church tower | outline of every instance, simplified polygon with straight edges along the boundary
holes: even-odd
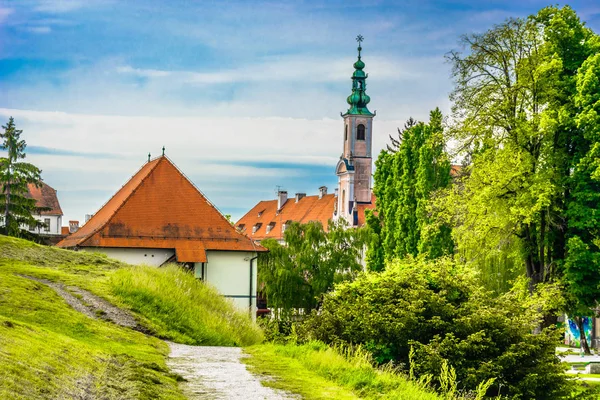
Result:
[[[345,218],[352,227],[358,224],[358,205],[363,204],[370,204],[372,196],[371,176],[372,172],[372,122],[375,115],[368,110],[367,105],[371,100],[366,93],[366,80],[368,76],[363,70],[365,65],[361,58],[363,36],[359,35],[357,39],[358,43],[358,59],[354,64],[355,71],[352,76],[352,94],[346,99],[350,107],[342,116],[344,121],[343,130],[343,152],[336,167],[336,174],[338,178],[338,196],[334,219]]]

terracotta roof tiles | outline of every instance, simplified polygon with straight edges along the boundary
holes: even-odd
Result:
[[[58,247],[99,247],[170,248],[175,249],[179,262],[206,262],[205,250],[254,251],[266,250],[255,245],[252,240],[237,231],[229,222],[181,172],[169,159],[163,156],[147,163],[85,224],[77,231],[59,243]]]
[[[321,197],[320,199],[318,195],[310,196],[306,196],[297,201],[293,197],[287,200],[278,212],[277,207],[277,200],[260,201],[236,223],[236,227],[242,232],[246,234],[253,239],[258,241],[269,238],[279,239],[283,239],[283,225],[288,221],[293,221],[302,223],[306,223],[310,221],[319,221],[327,230],[328,221],[332,218],[337,198],[334,194],[328,194]],[[364,225],[364,209],[375,208],[374,200],[369,204],[358,204],[359,218],[359,225]],[[268,225],[274,223],[270,230]],[[256,225],[257,229],[253,230]]]
[[[35,199],[37,207],[43,208],[47,209],[45,211],[41,211],[39,215],[58,215],[62,216],[63,214],[62,210],[59,203],[56,190],[51,187],[45,183],[43,181],[40,187],[37,187],[33,184],[28,184],[28,193],[24,196]]]

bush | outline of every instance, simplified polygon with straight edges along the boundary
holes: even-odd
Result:
[[[306,339],[317,339],[332,344],[360,344],[371,351],[379,363],[391,361],[405,367],[409,364],[409,354],[414,348],[413,371],[417,376],[439,377],[445,359],[455,369],[460,390],[475,390],[479,383],[495,377],[494,385],[488,390],[490,395],[500,394],[522,399],[545,399],[558,398],[568,392],[568,384],[560,362],[554,355],[557,336],[553,330],[545,330],[536,335],[532,333],[539,323],[541,304],[532,304],[524,285],[500,297],[493,298],[479,287],[472,273],[448,260],[426,261],[407,260],[391,265],[385,272],[365,274],[353,282],[337,286],[335,291],[326,296],[320,314],[314,312],[298,332]]]

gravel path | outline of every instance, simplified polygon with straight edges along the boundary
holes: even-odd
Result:
[[[301,397],[282,391],[262,386],[260,380],[248,372],[245,365],[240,360],[242,355],[241,348],[205,346],[191,346],[173,343],[168,343],[171,350],[170,357],[167,362],[170,369],[174,372],[184,377],[187,381],[182,385],[184,392],[190,399],[230,400],[278,400],[301,399]]]

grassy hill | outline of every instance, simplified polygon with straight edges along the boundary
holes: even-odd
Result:
[[[0,236],[0,398],[91,398],[108,399],[131,398],[183,398],[177,386],[177,377],[169,373],[164,362],[169,349],[164,342],[154,337],[100,319],[94,319],[77,312],[49,286],[26,277],[42,279],[84,289],[121,307],[132,311],[142,329],[158,337],[190,344],[221,345],[250,345],[263,340],[260,329],[212,289],[177,268],[132,267],[96,254],[69,251],[41,246],[22,240]]]

